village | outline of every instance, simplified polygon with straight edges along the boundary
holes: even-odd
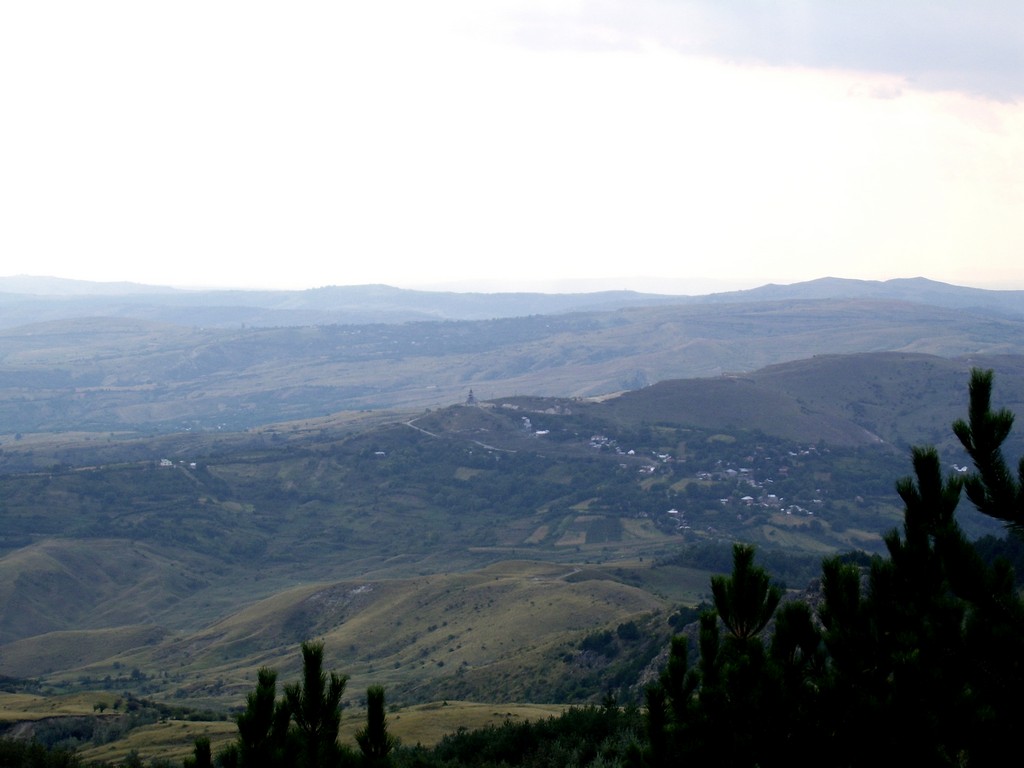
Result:
[[[739,525],[756,516],[780,514],[813,518],[824,507],[828,489],[809,487],[819,455],[817,446],[796,445],[784,447],[764,444],[745,446],[748,452],[739,457],[735,450],[721,450],[692,458],[675,456],[655,450],[640,451],[622,446],[618,440],[605,434],[592,434],[587,443],[595,451],[615,454],[626,461],[618,466],[624,470],[632,465],[637,473],[647,477],[640,482],[650,497],[652,491],[664,491],[653,495],[667,500],[659,509],[647,504],[638,516],[652,519],[659,528],[685,533],[697,530],[714,533],[725,524],[724,511]],[[699,461],[699,469],[692,466]]]

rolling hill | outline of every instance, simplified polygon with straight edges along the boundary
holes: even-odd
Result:
[[[583,398],[633,389],[664,380],[749,372],[773,364],[820,355],[888,351],[955,357],[1024,354],[1024,315],[986,307],[969,309],[924,303],[922,298],[948,291],[923,291],[921,301],[863,296],[843,298],[846,282],[840,282],[837,296],[821,298],[822,286],[804,287],[810,298],[753,300],[747,295],[712,301],[681,301],[603,311],[544,314],[496,319],[286,327],[207,328],[193,311],[188,325],[159,323],[147,318],[90,316],[29,324],[0,331],[0,442],[8,442],[17,434],[81,431],[151,434],[193,430],[239,430],[281,421],[316,418],[343,411],[388,410],[418,411],[463,402],[471,390],[482,400],[509,394]],[[950,294],[975,303],[972,293],[949,287]],[[792,286],[785,295],[801,294]]]
[[[50,285],[31,297],[23,284],[0,300],[0,673],[40,692],[71,696],[127,694],[224,710],[240,703],[262,664],[295,674],[298,642],[312,636],[326,639],[329,666],[352,675],[351,697],[380,682],[398,707],[445,699],[595,701],[612,685],[635,699],[642,666],[664,645],[674,611],[707,598],[709,574],[727,567],[731,542],[752,541],[777,577],[802,588],[824,554],[851,549],[880,550],[882,534],[901,520],[893,482],[909,472],[908,446],[935,443],[950,471],[966,462],[948,427],[965,412],[970,367],[994,368],[998,404],[1024,414],[1024,316],[1018,292],[975,291],[918,280],[879,282],[827,280],[705,297],[650,297],[619,292],[585,297],[417,295],[381,286],[301,292],[191,294],[120,286]],[[1000,530],[963,503],[962,521],[974,536]],[[1024,441],[1015,433],[1007,447],[1014,458],[1024,452]]]
[[[962,309],[1016,316],[1024,315],[1024,292],[983,290],[945,284],[919,277],[881,281],[854,280],[829,277],[791,285],[768,285],[753,289],[692,296],[645,294],[626,290],[562,294],[530,293],[484,293],[405,290],[385,285],[329,286],[301,291],[188,290],[128,283],[104,283],[20,275],[0,278],[0,329],[44,321],[100,317],[143,320],[171,325],[237,328],[244,325],[264,327],[352,324],[403,323],[430,320],[479,320],[583,312],[607,311],[644,306],[850,299],[924,304],[951,309]]]
[[[600,695],[603,681],[613,678],[625,686],[639,673],[627,660],[650,657],[654,644],[611,658],[585,652],[584,639],[634,621],[662,645],[671,611],[706,597],[709,572],[724,566],[731,540],[757,542],[765,557],[796,557],[808,571],[822,554],[853,548],[879,549],[881,533],[898,523],[900,511],[892,483],[908,472],[907,443],[939,442],[950,421],[963,414],[967,370],[974,363],[995,369],[998,402],[1018,411],[1024,402],[1024,359],[1016,357],[958,359],[888,352],[850,356],[831,355],[769,367],[743,375],[666,382],[603,399],[506,397],[388,420],[298,422],[233,434],[196,432],[141,439],[22,440],[4,448],[0,503],[5,525],[0,544],[0,675],[38,678],[53,691],[114,690],[223,708],[239,701],[260,664],[293,670],[296,644],[313,635],[327,639],[330,665],[353,674],[354,691],[371,682],[385,682],[395,701],[407,704],[443,698],[582,700]],[[1000,530],[977,519],[964,504],[964,522],[976,533]],[[963,460],[943,447],[950,465]]]

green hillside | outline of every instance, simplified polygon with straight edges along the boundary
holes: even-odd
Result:
[[[396,704],[445,699],[599,701],[610,682],[636,697],[637,662],[651,659],[656,646],[619,639],[590,653],[586,642],[635,621],[646,639],[666,638],[672,611],[707,599],[710,573],[725,570],[732,541],[756,542],[778,576],[801,589],[823,555],[851,549],[882,550],[882,534],[899,523],[901,510],[893,482],[910,470],[902,441],[929,436],[928,403],[951,402],[947,423],[962,413],[965,362],[917,355],[884,353],[847,358],[830,356],[769,368],[745,376],[669,381],[607,399],[510,397],[397,417],[331,417],[230,434],[197,432],[142,440],[76,435],[26,439],[4,446],[0,506],[5,523],[0,539],[0,675],[32,679],[54,692],[114,691],[220,708],[237,705],[261,664],[295,672],[297,644],[311,637],[325,638],[330,664],[353,675],[353,692],[370,683],[385,683]],[[1003,400],[1015,408],[1024,391],[1019,358],[993,358]],[[976,534],[1000,528],[966,515],[963,524]]]

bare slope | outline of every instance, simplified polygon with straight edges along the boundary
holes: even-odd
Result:
[[[101,628],[158,621],[168,607],[206,583],[189,571],[187,566],[197,559],[189,552],[179,552],[170,558],[144,543],[121,540],[55,537],[45,539],[0,557],[0,642],[74,628]]]
[[[5,646],[0,661],[0,674],[47,675],[53,680],[123,680],[127,670],[134,670],[134,683],[150,693],[204,703],[237,704],[250,688],[258,666],[274,666],[286,678],[298,675],[298,643],[313,636],[326,639],[328,665],[352,675],[348,696],[355,700],[369,684],[385,684],[394,703],[458,697],[504,701],[551,701],[564,695],[587,670],[577,644],[587,633],[635,620],[645,622],[666,608],[666,600],[592,571],[590,577],[579,579],[580,569],[526,561],[511,561],[473,572],[394,580],[362,580],[310,585],[288,590],[246,607],[201,631],[169,635],[156,629],[132,628],[58,633]]]
[[[955,444],[949,425],[966,414],[967,384],[971,367],[993,368],[999,377],[1002,402],[1013,412],[1024,412],[1024,357],[1003,355],[948,358],[904,352],[883,352],[848,355],[823,354],[812,358],[773,365],[749,373],[708,378],[671,380],[606,401],[603,407],[628,423],[641,420],[716,428],[743,428],[802,441],[847,445],[887,442],[903,448],[912,444]]]

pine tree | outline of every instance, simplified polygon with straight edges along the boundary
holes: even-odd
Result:
[[[288,708],[297,728],[300,745],[300,768],[325,768],[337,763],[340,752],[337,741],[341,714],[340,703],[348,677],[333,672],[329,675],[322,670],[324,647],[322,642],[306,641],[301,646],[303,661],[303,682],[287,686],[284,693]]]
[[[256,688],[246,696],[246,709],[237,716],[238,738],[236,744],[236,757],[238,768],[269,768],[284,764],[290,719],[290,713],[285,702],[277,700],[277,671],[264,667],[258,671]]]
[[[781,589],[770,584],[770,577],[765,570],[753,565],[754,550],[752,546],[736,544],[733,549],[733,573],[729,576],[715,576],[710,580],[716,610],[735,641],[742,643],[757,636],[769,622],[782,596]]]
[[[1001,453],[1013,422],[1012,413],[991,410],[991,372],[972,372],[969,420],[956,422],[954,430],[974,460],[976,471],[966,478],[943,476],[937,451],[918,447],[912,453],[914,476],[896,484],[904,505],[904,526],[883,536],[889,557],[874,557],[866,570],[836,556],[823,562],[819,632],[808,606],[793,602],[777,610],[779,594],[763,570],[753,566],[753,548],[735,546],[733,575],[712,578],[716,610],[701,617],[699,666],[689,672],[674,640],[669,664],[657,685],[647,691],[652,764],[773,765],[863,766],[880,761],[928,766],[995,765],[1014,752],[1024,707],[1024,606],[1007,563],[985,564],[954,518],[963,487],[979,511],[1006,522],[1017,532],[1024,530],[1024,459],[1015,481]],[[768,652],[759,636],[775,615],[775,626]],[[694,689],[679,683],[692,679]]]
[[[1024,712],[1019,695],[1024,644],[1024,607],[1015,592],[1009,567],[985,565],[954,519],[963,483],[958,476],[943,478],[938,454],[933,448],[915,448],[912,453],[914,477],[900,480],[896,488],[905,505],[903,532],[894,530],[883,537],[890,557],[873,559],[863,595],[859,569],[834,559],[823,564],[824,603],[820,612],[829,659],[828,674],[822,685],[821,707],[841,758],[835,765],[863,765],[875,759],[882,746],[892,761],[926,765],[990,764],[1013,745],[1016,726]],[[971,425],[958,421],[957,431],[973,448],[980,471],[967,481],[969,496],[983,513],[1012,501],[1014,495],[990,487],[992,482],[1005,482],[1008,477],[990,468],[1003,466],[1000,449],[1012,418],[991,416],[988,399],[990,378],[972,375]],[[992,516],[1011,521],[1004,507]]]
[[[195,739],[194,744],[193,756],[185,759],[183,764],[185,768],[212,768],[211,742],[208,736],[200,736]]]
[[[688,667],[686,642],[682,637],[673,638],[668,663],[657,684],[647,689],[648,725],[651,764],[657,766],[684,763],[744,766],[758,762],[768,765],[786,739],[775,727],[781,699],[779,688],[780,674],[774,672],[760,635],[769,622],[781,598],[781,590],[771,584],[766,570],[753,565],[754,548],[735,544],[733,552],[733,572],[728,576],[713,576],[712,587],[716,610],[702,614],[699,641],[700,663],[695,670]],[[723,641],[719,628],[719,622],[728,629]],[[790,656],[797,659],[799,652],[791,649]]]
[[[645,691],[647,710],[647,732],[649,743],[648,761],[655,766],[667,766],[676,764],[677,758],[686,748],[693,749],[690,715],[693,705],[693,698],[699,682],[697,671],[688,669],[688,654],[686,638],[675,636],[671,639],[669,658],[656,683],[649,685]]]
[[[957,420],[952,429],[974,462],[976,471],[967,477],[965,485],[968,497],[982,513],[1008,523],[1015,528],[1024,530],[1024,456],[1020,460],[1018,466],[1018,478],[1016,482],[1002,454],[1001,447],[1013,426],[1014,416],[1009,410],[992,411],[991,396],[993,372],[973,369],[969,386],[969,408],[968,421]]]
[[[370,766],[383,766],[388,764],[388,757],[395,744],[395,739],[388,731],[385,709],[385,694],[383,686],[370,686],[367,691],[367,723],[365,727],[356,733],[355,738],[362,752],[366,764]]]

